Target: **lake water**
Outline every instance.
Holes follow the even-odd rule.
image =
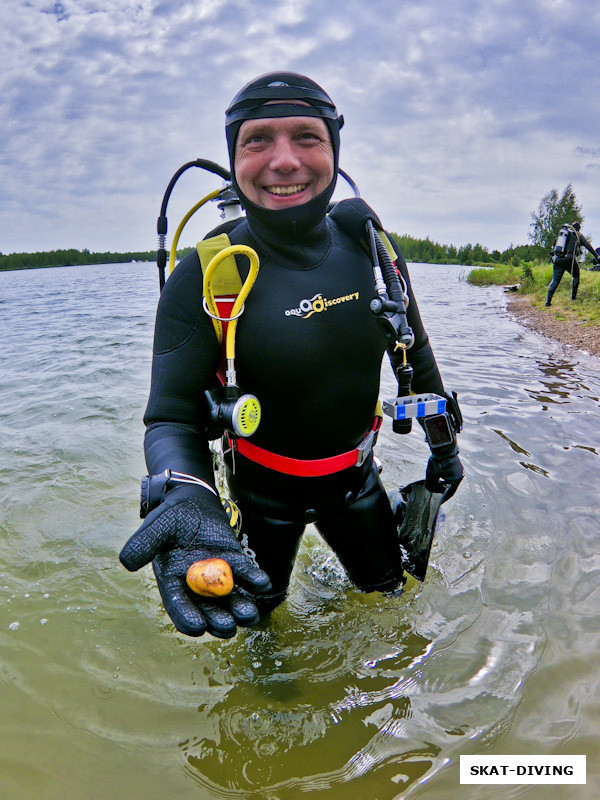
[[[131,576],[117,562],[121,546],[138,525],[139,478],[144,472],[141,419],[149,386],[150,352],[158,282],[152,265],[131,264],[0,273],[0,790],[3,800],[225,799],[290,800],[391,800],[395,798],[560,800],[598,797],[600,792],[599,548],[598,489],[600,482],[600,360],[530,333],[506,312],[502,290],[468,286],[457,267],[414,265],[410,273],[447,387],[458,391],[466,423],[459,445],[467,476],[439,528],[426,583],[398,599],[357,592],[313,529],[305,536],[289,598],[266,625],[240,632],[234,640],[190,639],[176,633],[165,616],[149,568]],[[460,754],[587,754],[588,786],[460,786]],[[395,437],[387,420],[377,448],[389,487],[422,478],[428,452],[420,434]],[[386,369],[382,396],[396,394],[391,373]]]

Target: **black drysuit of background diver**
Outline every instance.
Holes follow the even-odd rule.
[[[264,450],[307,463],[355,450],[372,428],[386,340],[369,305],[375,294],[372,263],[366,250],[327,213],[338,171],[340,117],[328,95],[311,79],[291,73],[273,73],[254,80],[238,93],[226,115],[226,133],[234,187],[247,216],[210,232],[209,237],[226,229],[233,244],[249,244],[260,256],[260,271],[237,328],[236,364],[240,388],[258,397],[262,408],[261,422],[251,441]],[[363,463],[316,476],[299,476],[261,465],[238,452],[226,454],[229,492],[241,510],[243,551],[217,495],[209,489],[216,485],[207,437],[207,406],[203,392],[214,383],[222,352],[202,303],[202,273],[197,252],[183,259],[164,286],[157,311],[150,397],[145,416],[145,455],[150,476],[169,469],[196,476],[211,486],[174,483],[122,550],[121,561],[131,571],[152,562],[162,601],[177,629],[193,637],[208,632],[223,639],[235,635],[236,625],[249,626],[284,599],[304,525],[312,521],[339,558],[354,584],[363,591],[393,591],[404,581],[396,521],[369,449]],[[414,371],[413,391],[446,394],[418,309],[404,259],[398,251],[397,265],[406,283],[409,300],[407,318],[416,338],[407,356]],[[253,185],[239,185],[236,169],[244,165],[244,148],[274,147],[281,130],[293,132],[281,140],[300,165],[288,165],[268,180],[275,186],[265,203],[255,201]],[[218,602],[191,594],[184,582],[189,564],[211,556],[229,561],[237,584],[232,593]],[[429,457],[427,483],[440,491],[461,481],[463,472],[455,442]],[[312,192],[302,161],[311,158],[311,146],[330,152],[331,168],[323,187],[317,182]],[[238,133],[258,121],[264,128],[239,146]],[[315,143],[314,126],[318,124],[330,141]],[[236,258],[242,280],[249,269],[246,258]],[[300,200],[281,197],[284,192],[299,193]],[[394,367],[400,354],[389,352]],[[246,554],[248,546],[256,555],[255,561]],[[359,200],[379,226],[377,217]]]

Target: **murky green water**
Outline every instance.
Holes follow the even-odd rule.
[[[289,600],[275,612],[269,625],[240,633],[233,641],[191,640],[174,633],[163,611],[149,570],[130,576],[118,565],[117,552],[137,525],[139,478],[143,471],[141,418],[147,394],[157,279],[150,264],[0,273],[0,789],[3,800],[139,800],[143,798],[299,800],[307,795],[330,800],[391,800],[395,798],[595,798],[600,792],[599,547],[600,360],[569,350],[525,330],[505,313],[501,291],[471,287],[459,280],[459,268],[416,266],[412,269],[422,311],[448,387],[458,390],[466,422],[460,445],[467,476],[439,531],[426,584],[400,599],[357,593],[314,530],[305,537]],[[459,755],[470,754],[587,754],[588,786],[459,786]],[[378,448],[389,486],[422,477],[428,450],[418,434],[395,438],[387,425]],[[384,394],[395,393],[387,370]]]

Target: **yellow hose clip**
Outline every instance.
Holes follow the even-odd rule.
[[[402,365],[403,367],[407,365],[407,344],[397,341],[394,348],[394,351],[401,349],[402,351]]]

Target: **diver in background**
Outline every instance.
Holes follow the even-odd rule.
[[[323,89],[305,76],[284,72],[265,75],[244,86],[226,113],[226,134],[234,188],[247,216],[222,225],[208,236],[226,232],[232,244],[250,245],[260,256],[260,271],[238,323],[236,364],[240,387],[261,400],[261,424],[250,439],[233,440],[226,456],[228,490],[241,511],[242,537],[238,542],[217,494],[208,442],[209,411],[203,393],[213,385],[222,355],[210,318],[203,307],[201,267],[197,251],[184,258],[166,283],[159,302],[155,329],[151,391],[145,415],[145,455],[150,476],[170,470],[196,476],[197,485],[174,483],[121,552],[121,562],[132,571],[152,562],[164,606],[179,631],[195,637],[207,631],[223,639],[235,635],[237,625],[250,626],[284,599],[305,524],[313,522],[360,590],[392,592],[404,582],[396,520],[372,457],[381,363],[388,344],[369,306],[375,294],[371,261],[344,214],[327,213],[338,175],[340,129],[344,121]],[[406,284],[409,300],[407,319],[416,339],[408,352],[415,392],[446,393],[413,294],[405,261],[398,251],[396,263]],[[230,562],[237,586],[219,602],[191,595],[184,582],[191,562],[217,556]],[[454,436],[450,444],[431,452],[426,478],[433,490],[456,489],[463,473]],[[381,229],[377,216],[361,201],[361,210]],[[242,280],[249,268],[241,257],[237,263]],[[397,366],[401,355],[389,348],[392,366]]]
[[[551,305],[552,298],[561,281],[566,270],[572,275],[571,300],[576,300],[580,279],[579,259],[582,245],[597,259],[597,253],[588,241],[580,231],[580,223],[576,221],[571,224],[564,225],[559,232],[552,257],[553,271],[553,277],[548,289],[546,308]]]

